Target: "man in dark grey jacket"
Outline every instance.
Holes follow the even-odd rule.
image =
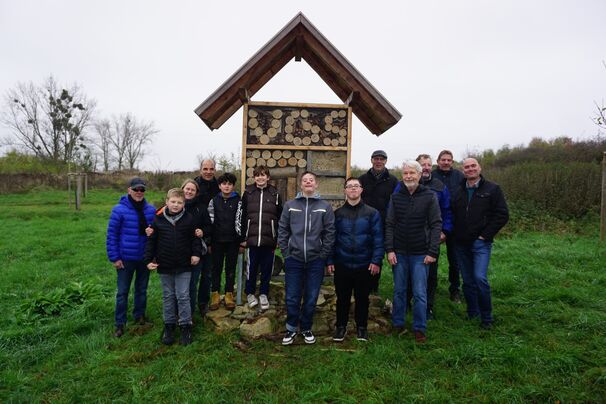
[[[439,205],[435,192],[429,188],[419,184],[422,168],[418,162],[412,160],[403,163],[402,174],[404,186],[398,192],[393,194],[387,211],[385,235],[385,249],[388,254],[388,261],[393,267],[394,295],[392,319],[395,332],[400,334],[405,332],[405,319],[407,300],[407,286],[409,279],[412,284],[412,290],[414,298],[413,315],[413,329],[417,343],[426,342],[427,290],[428,267],[438,258],[442,222]]]
[[[316,340],[311,330],[316,304],[324,274],[327,259],[332,252],[335,239],[335,219],[331,204],[321,199],[317,191],[318,183],[315,173],[305,172],[301,178],[301,192],[297,194],[296,198],[287,202],[284,206],[279,222],[278,243],[285,261],[285,278],[287,317],[286,322],[286,333],[282,341],[283,345],[291,345],[300,329],[306,343],[313,344]]]

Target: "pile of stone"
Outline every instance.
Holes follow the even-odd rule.
[[[286,312],[285,303],[285,291],[283,282],[271,282],[269,300],[271,305],[269,310],[262,311],[257,307],[250,309],[247,304],[238,306],[232,311],[222,307],[217,310],[208,312],[206,322],[212,324],[218,333],[230,332],[239,329],[240,335],[246,338],[277,338],[285,329]],[[333,285],[322,285],[318,299],[313,328],[314,333],[318,336],[330,336],[334,330],[336,318],[336,295]],[[391,302],[385,301],[379,296],[370,296],[368,329],[370,333],[381,334],[387,334],[391,328],[390,311]],[[354,332],[355,325],[353,312],[354,302],[352,297],[349,326],[350,332]]]

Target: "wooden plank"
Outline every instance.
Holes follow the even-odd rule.
[[[334,104],[312,103],[304,103],[282,102],[272,102],[256,101],[249,102],[249,106],[270,106],[283,107],[306,108],[325,108],[330,109],[346,109],[348,106],[344,104]]]
[[[261,144],[247,144],[246,147],[249,150],[257,149],[286,150],[318,150],[331,151],[329,150],[338,151],[347,151],[349,147],[345,146],[329,146],[311,145],[307,146],[281,145],[273,145],[269,144],[265,145]]]
[[[241,171],[240,192],[241,196],[244,191],[246,184],[246,168],[247,150],[246,146],[247,140],[247,135],[248,127],[247,129],[248,113],[248,104],[244,102],[243,109],[242,136],[242,144],[241,167]]]
[[[347,163],[346,168],[347,166],[346,178],[351,177],[351,166],[352,144],[352,108],[348,106],[347,113],[348,124],[347,127],[347,143],[348,147],[347,154]]]

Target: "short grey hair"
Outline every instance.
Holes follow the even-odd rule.
[[[418,172],[416,173],[420,173],[422,172],[422,168],[420,164],[417,161],[413,160],[405,160],[402,166],[402,170],[407,167],[409,168],[413,168]]]

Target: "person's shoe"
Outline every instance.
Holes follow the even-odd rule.
[[[282,345],[289,345],[293,343],[297,334],[297,332],[289,331],[287,330],[282,340]]]
[[[337,326],[335,330],[335,332],[333,336],[333,341],[337,342],[341,342],[344,340],[347,330],[345,326]]]
[[[408,331],[406,327],[402,326],[393,326],[391,332],[392,336],[396,336],[396,337],[405,335]]]
[[[123,325],[119,325],[118,327],[117,325],[114,333],[114,337],[119,338],[124,335],[124,327]]]
[[[303,337],[306,344],[314,344],[316,341],[316,339],[311,330],[307,330],[307,331],[302,332]]]
[[[480,324],[480,328],[484,330],[491,330],[492,328],[492,323],[490,322],[481,322]]]
[[[180,328],[181,333],[179,341],[180,345],[188,345],[192,343],[192,328],[190,324],[185,324],[187,325],[181,325]]]
[[[458,290],[456,291],[450,292],[450,300],[455,303],[457,304],[461,304],[461,300],[459,291]]]
[[[225,307],[226,309],[231,310],[235,309],[236,305],[234,300],[233,293],[231,292],[226,292],[224,297]]]
[[[270,308],[270,304],[267,295],[263,294],[262,293],[259,297],[261,311],[262,310],[264,311],[269,309]]]
[[[197,305],[200,312],[201,318],[202,316],[203,320],[206,314],[207,309],[207,305],[202,303],[201,303]]]
[[[427,338],[423,332],[421,331],[415,331],[415,339],[417,343],[425,343],[427,339]]]
[[[427,312],[427,320],[434,320],[436,319],[435,314],[433,310],[434,309],[428,309]]]
[[[248,294],[247,297],[247,302],[250,309],[251,307],[251,309],[257,306],[259,302],[258,301],[254,294]]]
[[[145,325],[147,322],[147,318],[146,320],[145,316],[141,316],[141,317],[136,318],[134,322],[137,325]]]
[[[357,340],[360,341],[368,341],[369,339],[368,335],[368,331],[366,327],[357,327]]]
[[[211,302],[209,308],[211,310],[217,310],[219,307],[220,301],[220,297],[219,292],[215,291],[216,292],[212,292],[211,297]]]
[[[161,338],[162,343],[165,345],[172,345],[175,341],[175,333],[176,325],[174,324],[165,324],[163,332]]]

